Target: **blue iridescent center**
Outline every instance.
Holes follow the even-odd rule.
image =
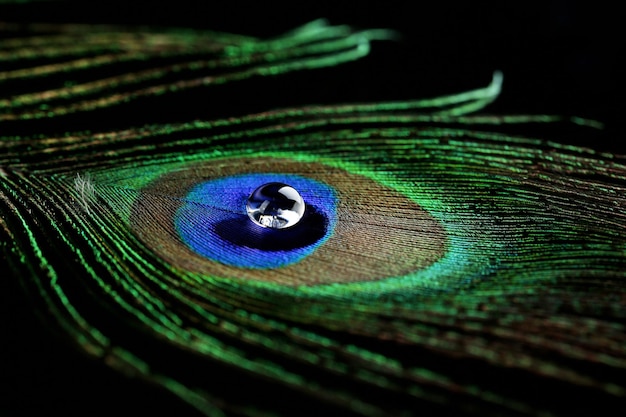
[[[336,211],[337,201],[336,193],[330,186],[309,178],[290,174],[256,173],[214,179],[195,185],[184,198],[182,206],[178,209],[174,218],[175,227],[182,241],[195,252],[211,260],[232,266],[259,269],[277,268],[298,262],[312,253],[332,235],[337,219]],[[251,193],[261,184],[279,182],[288,184],[299,192],[306,204],[306,211],[301,221],[293,227],[278,230],[259,226],[250,220],[246,211],[246,202]]]

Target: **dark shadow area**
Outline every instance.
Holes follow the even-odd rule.
[[[275,251],[287,251],[302,248],[316,243],[325,236],[329,223],[327,217],[313,206],[307,205],[306,210],[301,220],[294,226],[282,229],[272,229],[259,226],[253,223],[248,217],[240,216],[236,218],[225,220],[217,223],[214,228],[215,233],[223,239],[239,246],[252,248],[270,252]]]

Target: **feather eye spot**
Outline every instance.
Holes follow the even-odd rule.
[[[165,164],[151,181],[142,186],[128,211],[129,226],[135,236],[163,259],[178,269],[207,276],[248,281],[258,281],[289,286],[361,283],[417,274],[445,257],[448,251],[448,237],[442,223],[415,202],[400,192],[363,175],[363,171],[354,172],[323,163],[305,161],[305,155],[292,158],[275,158],[262,156],[226,158],[176,166]],[[285,183],[297,190],[305,203],[304,213],[298,224],[281,229],[262,227],[251,221],[246,211],[247,200],[261,184]],[[110,201],[116,201],[116,193],[130,185],[123,180],[108,189]],[[385,219],[377,218],[371,208],[385,206],[388,213]],[[384,235],[389,243],[379,244],[373,252],[372,242]],[[431,281],[426,279],[423,284],[429,286]]]
[[[331,187],[313,179],[291,174],[263,173],[251,173],[215,178],[195,184],[183,198],[184,202],[177,210],[174,216],[175,229],[183,244],[197,254],[220,263],[237,267],[259,269],[276,268],[298,262],[308,256],[331,236],[336,222],[336,199]],[[283,184],[286,180],[303,191],[302,197],[293,187]],[[308,200],[308,209],[305,214],[304,197]],[[265,184],[257,188],[258,183]]]

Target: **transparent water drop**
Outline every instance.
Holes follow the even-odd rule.
[[[290,227],[298,223],[304,215],[305,209],[305,204],[303,199],[296,189],[283,183],[273,182],[262,185],[252,192],[247,201],[246,207],[247,213],[251,220],[258,225],[269,228],[276,229],[280,229]]]

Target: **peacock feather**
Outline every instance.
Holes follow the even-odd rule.
[[[567,415],[596,407],[626,411],[626,289],[626,157],[544,138],[536,132],[557,128],[593,136],[600,125],[594,121],[545,115],[489,115],[478,112],[499,96],[503,75],[497,71],[489,85],[462,93],[409,101],[297,106],[240,114],[181,121],[174,107],[172,120],[139,125],[119,116],[111,129],[99,129],[102,120],[134,111],[141,122],[142,106],[154,99],[162,105],[180,104],[187,91],[222,94],[246,82],[338,65],[367,55],[371,40],[393,38],[391,31],[358,31],[317,21],[269,41],[217,32],[71,25],[1,25],[0,181],[2,246],[8,279],[19,282],[47,323],[71,343],[71,348],[132,379],[180,397],[183,413],[197,411],[207,416],[330,415],[401,416],[418,415]],[[302,221],[284,230],[257,227],[246,215],[246,199],[261,184],[279,182],[298,190],[307,206]]]

